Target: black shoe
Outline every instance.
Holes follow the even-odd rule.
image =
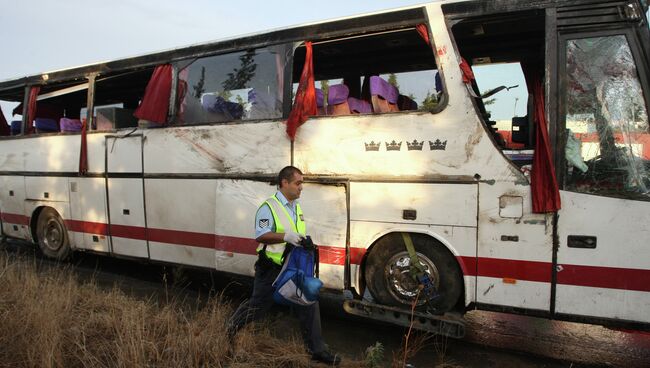
[[[341,360],[341,358],[336,354],[332,354],[325,350],[317,353],[313,353],[311,359],[315,361],[321,362],[329,365],[333,365],[336,366],[340,364]]]

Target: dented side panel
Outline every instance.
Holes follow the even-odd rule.
[[[222,125],[155,129],[146,130],[145,153],[145,173],[150,174],[172,174],[187,173],[210,174],[256,174],[260,173],[275,174],[283,167],[291,162],[290,142],[286,134],[284,123],[279,121],[269,122],[226,124]]]
[[[477,274],[477,302],[487,304],[548,311],[550,306],[552,263],[552,215],[532,213],[532,207],[530,187],[509,182],[479,183],[479,210]]]

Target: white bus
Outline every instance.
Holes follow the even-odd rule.
[[[350,313],[408,324],[407,312],[418,295],[418,283],[409,275],[412,263],[402,234],[410,235],[419,259],[440,295],[434,302],[437,313],[483,309],[638,328],[650,326],[650,162],[643,145],[649,144],[648,111],[650,104],[650,39],[646,0],[577,0],[447,1],[339,19],[0,82],[0,99],[8,122],[0,121],[5,137],[0,138],[0,207],[3,236],[36,242],[46,256],[63,260],[74,250],[198,267],[251,276],[256,258],[253,223],[256,207],[275,190],[275,174],[290,163],[304,171],[306,182],[301,200],[311,237],[319,246],[319,275],[327,289],[344,293]],[[479,68],[513,66],[525,79],[523,113],[511,116],[499,132],[491,119],[486,99],[510,93],[506,88],[484,93]],[[448,335],[462,335],[459,324],[445,325],[444,317],[420,312],[417,328],[459,328]],[[292,110],[312,113],[290,136],[287,122]],[[505,88],[513,75],[500,74]]]

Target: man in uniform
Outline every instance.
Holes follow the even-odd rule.
[[[285,256],[285,247],[288,242],[294,246],[300,246],[301,241],[306,235],[306,228],[301,207],[296,201],[301,195],[303,180],[302,171],[292,166],[287,166],[278,173],[278,191],[261,205],[256,213],[255,224],[256,241],[260,243],[257,249],[258,259],[255,265],[255,275],[252,295],[249,301],[240,305],[230,319],[228,327],[228,333],[231,338],[243,327],[248,323],[258,319],[268,312],[273,303],[273,288],[272,284],[280,272]],[[312,356],[312,360],[330,364],[339,365],[341,358],[330,353],[322,339],[319,304],[317,300],[314,304],[304,307],[297,306],[303,340]]]

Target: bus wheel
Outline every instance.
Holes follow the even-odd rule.
[[[378,240],[368,257],[365,270],[365,278],[369,289],[375,300],[381,304],[399,306],[403,307],[412,305],[418,293],[418,284],[410,275],[410,258],[400,233],[387,235]],[[461,272],[454,257],[443,245],[431,238],[416,234],[411,234],[417,255],[425,270],[434,284],[440,296],[431,303],[438,313],[443,313],[449,311],[456,305],[463,290]],[[418,300],[418,306],[423,306],[426,302],[423,295],[419,295]]]
[[[69,244],[67,231],[62,220],[57,212],[53,208],[46,207],[41,211],[37,221],[37,225],[36,232],[38,244],[42,252],[45,256],[59,260],[64,260],[69,256],[71,251]]]

